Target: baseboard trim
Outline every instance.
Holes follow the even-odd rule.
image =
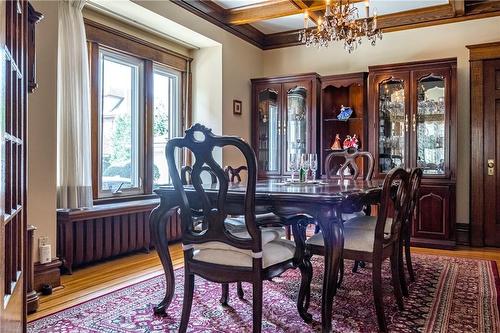
[[[412,237],[411,240],[411,246],[420,247],[431,248],[442,249],[446,249],[450,250],[455,248],[456,246],[456,242],[452,240],[438,240],[423,238],[418,238]]]
[[[30,314],[36,312],[39,306],[39,297],[37,292],[33,290],[33,291],[29,293],[26,295],[27,309],[27,313]]]
[[[469,246],[471,245],[470,236],[470,224],[466,223],[456,223],[455,229],[456,237],[456,241],[457,245],[465,246]]]
[[[61,277],[60,268],[63,262],[57,258],[54,258],[50,263],[42,264],[38,262],[34,264],[34,290],[40,292],[43,285],[47,284],[53,288],[61,286],[61,282],[60,275]]]

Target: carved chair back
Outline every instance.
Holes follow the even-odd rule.
[[[380,208],[377,217],[375,232],[374,252],[382,250],[384,244],[395,241],[399,242],[401,233],[402,225],[406,222],[411,196],[409,183],[410,179],[410,174],[402,168],[395,168],[388,173],[385,178],[381,195]],[[385,236],[385,225],[390,212],[391,206],[394,210],[391,215],[393,220],[391,229],[391,233],[389,237]]]
[[[188,185],[192,184],[191,181],[192,167],[190,166],[183,166],[181,169],[181,181],[183,185]],[[209,173],[211,181],[211,184],[217,184],[217,177],[213,171],[212,172],[211,168],[206,165],[205,165],[201,167],[202,174],[204,172]]]
[[[242,249],[250,250],[257,253],[262,251],[261,236],[255,222],[255,196],[257,173],[257,164],[255,154],[251,147],[240,138],[232,136],[218,136],[213,134],[211,130],[200,124],[195,124],[185,132],[185,137],[172,139],[167,143],[166,156],[170,174],[174,188],[179,193],[182,229],[182,239],[183,245],[188,247],[193,244],[199,244],[213,241],[220,242]],[[227,174],[218,163],[214,160],[213,153],[214,148],[218,147],[222,148],[232,146],[241,152],[246,162],[248,175],[244,200],[245,222],[250,238],[239,238],[231,234],[226,228],[224,222],[227,216],[226,203],[229,179]],[[195,161],[190,171],[192,187],[188,191],[182,183],[181,174],[176,166],[175,159],[176,149],[187,149],[194,155]],[[216,178],[217,185],[211,185],[211,196],[206,190],[201,178],[201,173],[207,169],[203,166],[208,167]],[[206,227],[201,231],[195,230],[193,222],[193,207],[200,207]]]
[[[231,166],[226,166],[225,170],[228,175],[230,182],[235,183],[240,183],[242,180],[241,175],[241,171],[246,170],[248,170],[246,166],[240,166],[236,168],[234,168]]]
[[[408,231],[408,235],[410,234],[411,230],[412,221],[416,206],[418,201],[421,182],[423,176],[423,172],[421,168],[415,168],[411,170],[409,179],[410,191],[410,200],[407,219],[405,227],[406,227]]]
[[[328,179],[338,179],[342,180],[346,178],[355,180],[359,177],[360,171],[356,161],[357,158],[360,157],[366,158],[368,165],[366,174],[363,180],[371,180],[373,174],[374,164],[374,160],[373,156],[370,152],[364,151],[359,151],[355,149],[350,148],[342,151],[334,151],[329,154],[326,158],[325,163],[325,172]],[[344,163],[340,165],[334,165],[334,161],[336,157],[340,157],[345,159]],[[353,174],[349,175],[344,175],[345,171],[351,169],[353,170]]]

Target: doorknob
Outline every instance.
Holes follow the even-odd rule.
[[[492,176],[493,174],[494,176],[495,163],[493,159],[488,159],[487,165],[488,169],[488,175]]]

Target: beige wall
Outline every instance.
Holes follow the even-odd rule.
[[[52,257],[56,256],[56,160],[56,137],[57,120],[56,115],[57,103],[56,96],[57,62],[57,37],[58,33],[57,2],[53,1],[36,1],[33,6],[44,15],[44,19],[36,26],[36,47],[37,63],[36,70],[38,87],[35,92],[29,95],[28,130],[28,166],[27,175],[28,193],[27,197],[28,223],[34,225],[38,228],[34,237],[43,236],[48,236],[52,247]],[[38,262],[37,245],[35,245],[35,255],[34,260]]]
[[[219,43],[222,47],[222,112],[216,117],[222,119],[222,133],[241,136],[246,140],[250,140],[250,121],[251,91],[250,78],[260,77],[263,64],[263,51],[220,28],[168,1],[133,1],[137,4],[199,33]],[[237,165],[243,162],[240,155],[232,151],[225,151],[223,158],[225,164]],[[232,111],[234,99],[242,101],[243,112],[241,116],[233,115]],[[197,68],[195,62],[203,62],[204,52],[193,52],[193,68]],[[216,75],[212,84],[219,84]],[[193,95],[198,92],[193,88]]]
[[[267,51],[264,52],[264,76],[309,72],[317,72],[322,75],[364,71],[368,71],[368,65],[373,65],[451,57],[458,57],[457,71],[458,79],[458,143],[457,198],[457,223],[469,223],[469,158],[470,154],[469,81],[469,74],[468,51],[465,45],[496,41],[500,40],[500,17],[491,18],[389,33],[384,34],[382,41],[377,42],[377,46],[373,47],[367,43],[363,44],[359,49],[350,54],[343,50],[341,45],[337,43],[332,48],[321,50],[301,46]]]

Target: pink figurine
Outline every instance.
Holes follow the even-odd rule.
[[[348,149],[348,148],[352,147],[352,139],[350,135],[347,135],[346,138],[343,143],[343,147],[344,149]]]
[[[353,134],[353,136],[351,142],[351,147],[356,148],[354,149],[359,149],[360,145],[359,141],[356,134]]]

